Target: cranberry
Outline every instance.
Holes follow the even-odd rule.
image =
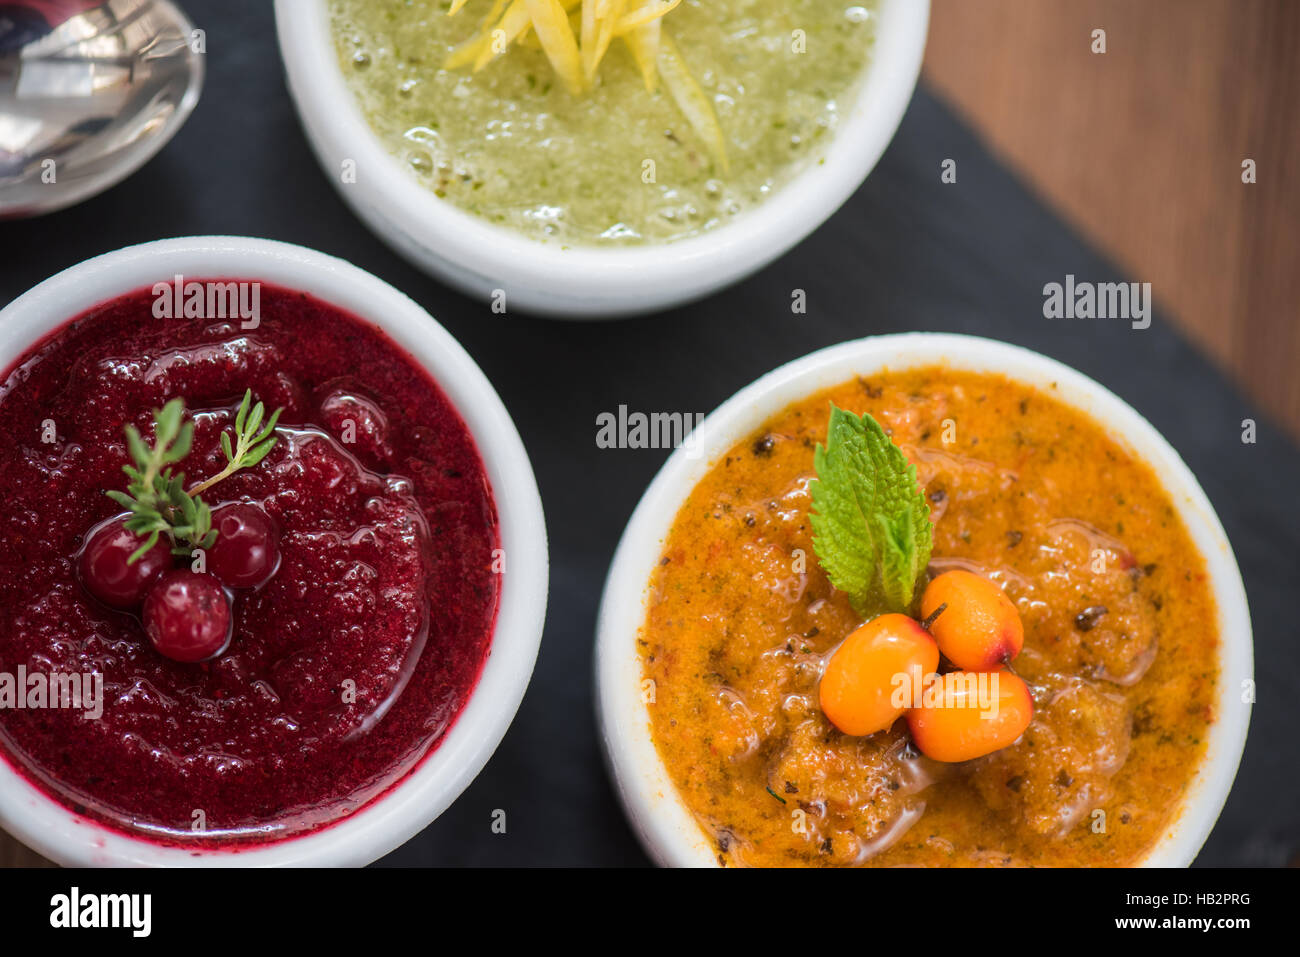
[[[265,583],[275,572],[279,564],[278,529],[269,515],[258,506],[249,504],[230,504],[214,509],[212,515],[212,526],[218,533],[217,539],[207,554],[207,568],[226,585],[233,588],[253,588]]]
[[[231,629],[231,609],[226,595],[219,581],[213,575],[196,573],[187,569],[178,569],[166,573],[154,586],[145,600],[143,611],[144,626],[151,643],[160,653],[173,660],[190,663],[212,658],[224,650],[229,641]]]
[[[146,540],[124,527],[121,517],[103,523],[92,530],[77,559],[77,570],[83,585],[96,599],[117,609],[135,609],[142,603],[150,588],[173,563],[166,539],[162,538],[132,564],[127,562]]]

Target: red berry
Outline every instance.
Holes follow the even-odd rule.
[[[155,649],[168,658],[186,663],[202,661],[220,654],[229,642],[231,630],[231,610],[227,597],[218,580],[210,574],[198,574],[186,568],[167,572],[153,587],[144,602],[143,619],[146,632]]]
[[[92,530],[77,558],[77,570],[83,585],[95,598],[114,608],[129,609],[139,607],[151,587],[174,563],[166,542],[163,538],[133,563],[127,562],[146,540],[124,527],[121,517],[103,523]]]
[[[275,572],[279,564],[278,529],[269,515],[258,506],[249,504],[230,504],[214,509],[212,515],[212,527],[219,533],[216,541],[207,553],[207,569],[230,588],[254,588],[266,582]]]

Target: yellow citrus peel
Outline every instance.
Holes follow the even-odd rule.
[[[724,173],[729,169],[725,140],[711,101],[690,72],[676,44],[662,26],[663,17],[679,6],[682,0],[496,0],[475,35],[453,49],[443,64],[446,69],[472,68],[476,73],[514,45],[539,46],[568,92],[578,96],[590,89],[613,39],[620,38],[630,50],[648,92],[654,93],[662,76],[665,89]],[[448,15],[459,13],[470,0],[452,0]]]

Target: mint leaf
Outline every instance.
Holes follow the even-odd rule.
[[[820,563],[833,585],[847,594],[856,612],[866,618],[885,612],[908,612],[912,606],[917,583],[929,561],[933,540],[928,505],[916,479],[916,470],[870,415],[856,416],[832,404],[826,446],[818,445],[813,456],[817,477],[811,484],[813,544]]]

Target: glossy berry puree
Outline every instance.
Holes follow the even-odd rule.
[[[222,845],[275,840],[332,823],[385,791],[435,748],[469,698],[488,652],[501,583],[492,566],[498,535],[493,499],[478,452],[460,416],[427,374],[377,328],[303,293],[260,285],[260,325],[246,332],[238,319],[155,319],[153,290],[144,289],[91,309],[36,345],[6,375],[0,390],[0,475],[6,498],[0,518],[0,672],[103,674],[103,714],[97,721],[74,708],[0,708],[0,741],[8,759],[44,790],[79,813],[162,842]],[[156,552],[172,589],[122,611],[91,596],[77,557],[96,526],[125,513],[104,491],[127,487],[127,423],[149,443],[155,434],[154,410],[179,397],[194,428],[192,449],[175,465],[191,488],[226,465],[220,434],[232,431],[245,390],[280,415],[270,453],[201,494],[216,516],[238,502],[253,524],[213,520],[233,544],[262,527],[278,532],[278,563],[240,579],[194,576],[190,558]],[[216,657],[188,664],[159,653],[142,622],[172,600],[189,601],[208,582],[202,608],[220,607]]]

